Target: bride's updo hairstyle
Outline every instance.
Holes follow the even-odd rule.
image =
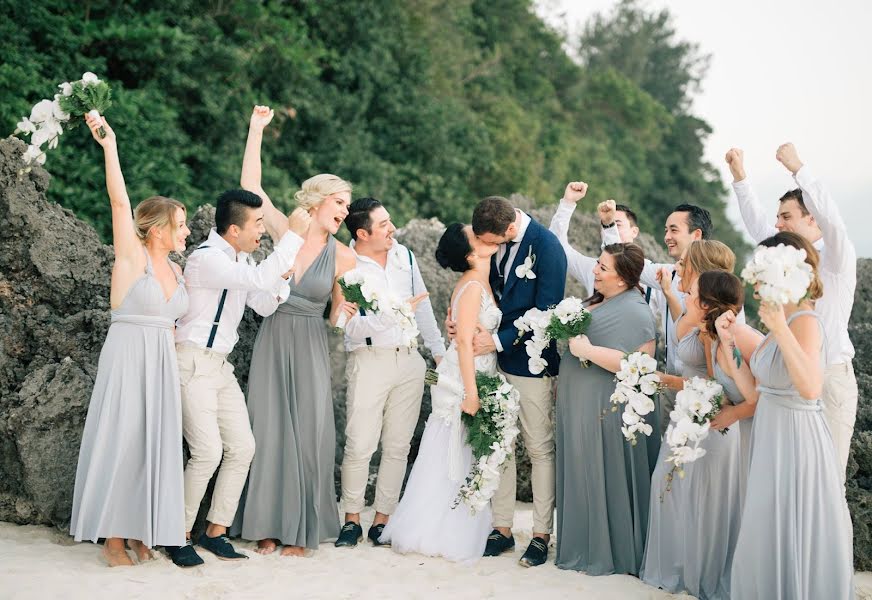
[[[335,175],[329,174],[320,174],[312,177],[303,182],[300,190],[294,194],[294,199],[298,207],[302,208],[307,211],[318,208],[328,196],[339,193],[346,192],[352,193],[352,187],[350,183]]]
[[[134,227],[137,236],[142,243],[146,242],[149,234],[153,228],[159,229],[170,226],[173,232],[176,228],[175,217],[178,208],[187,211],[182,203],[174,199],[162,196],[154,196],[139,202],[134,211]]]
[[[435,254],[436,259],[442,268],[449,268],[454,271],[459,273],[463,273],[471,268],[469,263],[468,256],[472,253],[472,249],[465,231],[465,225],[461,223],[451,223],[439,240]]]
[[[729,310],[738,315],[741,311],[744,304],[744,286],[740,279],[731,272],[720,270],[710,270],[700,274],[697,281],[698,289],[698,302],[707,308],[702,320],[706,332],[711,339],[717,339],[717,330],[715,324],[718,317]]]

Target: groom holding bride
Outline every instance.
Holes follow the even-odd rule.
[[[566,256],[556,236],[521,210],[515,209],[505,198],[493,196],[482,200],[474,211],[472,227],[456,223],[448,226],[435,253],[440,265],[462,274],[452,295],[446,326],[452,341],[438,369],[441,376],[463,381],[463,394],[451,393],[438,386],[431,388],[433,408],[403,497],[381,540],[392,543],[395,550],[441,556],[466,563],[482,556],[496,556],[514,548],[512,529],[517,485],[515,459],[508,459],[490,510],[472,511],[465,505],[450,507],[462,482],[452,480],[446,467],[452,454],[451,441],[463,427],[459,419],[460,410],[473,415],[479,408],[475,372],[496,373],[496,366],[520,394],[520,429],[531,459],[534,509],[533,539],[520,561],[523,566],[537,566],[546,562],[555,502],[555,479],[552,377],[557,374],[558,357],[553,342],[543,355],[552,367],[538,376],[529,372],[525,347],[514,343],[519,333],[513,322],[531,308],[545,309],[563,300],[567,266]],[[465,442],[461,453],[467,471],[472,464],[471,448]]]

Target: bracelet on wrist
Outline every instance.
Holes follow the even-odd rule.
[[[602,221],[601,220],[601,225],[603,229],[607,229],[610,228],[615,227],[616,224],[615,221],[613,221],[607,225],[602,223]]]

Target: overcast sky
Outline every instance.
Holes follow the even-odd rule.
[[[836,199],[859,255],[872,258],[872,60],[872,0],[840,0],[836,3],[807,0],[734,0],[725,4],[694,0],[646,0],[643,5],[649,9],[669,8],[679,37],[699,44],[701,51],[711,55],[710,67],[693,110],[715,130],[706,144],[706,158],[721,170],[725,184],[732,180],[723,158],[730,146],[744,149],[746,170],[774,223],[778,197],[795,184],[787,171],[774,158],[777,147],[788,140],[795,144],[804,163],[814,170]],[[593,13],[612,10],[616,0],[537,0],[537,10],[550,24],[574,35]],[[732,192],[728,199],[731,217],[742,229]]]

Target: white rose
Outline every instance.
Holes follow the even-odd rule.
[[[71,96],[73,92],[73,88],[71,84],[66,81],[58,86],[63,96],[67,97]]]
[[[90,85],[95,85],[100,83],[100,79],[92,72],[85,72],[82,77],[82,83],[87,86]]]

